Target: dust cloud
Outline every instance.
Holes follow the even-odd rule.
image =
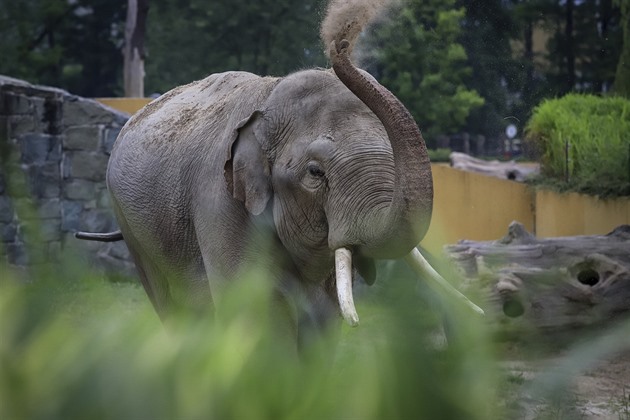
[[[324,49],[327,56],[328,50],[333,39],[338,45],[341,40],[346,39],[350,42],[349,52],[351,53],[361,32],[373,21],[392,6],[398,0],[331,0],[327,8],[326,15],[321,25],[320,34],[321,39],[324,44]]]

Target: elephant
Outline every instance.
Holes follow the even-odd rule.
[[[431,169],[425,142],[412,116],[400,101],[369,74],[353,65],[349,57],[346,40],[330,46],[331,69],[307,69],[282,77],[263,77],[240,71],[220,73],[167,92],[130,118],[119,134],[112,151],[107,170],[106,181],[120,231],[106,234],[78,233],[79,238],[99,240],[125,240],[136,265],[144,289],[162,320],[181,308],[205,312],[220,303],[223,288],[238,275],[243,266],[254,263],[269,270],[274,280],[274,302],[286,309],[286,324],[297,342],[308,329],[323,329],[341,315],[352,325],[359,323],[352,295],[352,274],[358,272],[369,284],[375,279],[375,260],[404,258],[424,274],[430,272],[416,247],[428,229],[432,212],[433,186]]]

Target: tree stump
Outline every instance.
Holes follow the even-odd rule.
[[[505,237],[496,241],[479,242],[466,240],[446,247],[446,253],[470,283],[478,282],[486,302],[481,305],[486,311],[491,322],[497,322],[498,329],[518,331],[532,328],[538,331],[553,331],[588,326],[611,319],[621,314],[630,313],[630,225],[622,225],[606,235],[562,237],[539,239],[527,232],[520,223],[512,222]]]
[[[454,152],[449,155],[451,164],[453,168],[474,172],[498,178],[518,181],[522,181],[531,176],[538,174],[540,170],[538,164],[518,164],[513,161],[505,162],[501,162],[497,160],[489,161],[478,159],[464,153]]]

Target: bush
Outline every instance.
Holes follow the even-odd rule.
[[[428,149],[428,153],[431,163],[446,162],[450,162],[450,156],[451,152],[452,152],[450,148],[440,148],[436,149]]]
[[[630,101],[620,97],[599,97],[591,95],[570,94],[558,99],[547,100],[537,107],[526,127],[526,141],[540,153],[543,176],[556,180],[573,190],[601,195],[630,195]]]
[[[86,276],[86,268],[68,262],[57,268],[47,267],[13,273],[0,260],[0,415],[0,419],[301,419],[489,419],[524,418],[532,401],[548,403],[553,413],[563,413],[575,407],[570,397],[572,377],[616,352],[630,349],[627,321],[585,341],[552,364],[539,379],[527,379],[501,368],[494,343],[489,339],[488,320],[475,317],[450,300],[433,295],[404,265],[389,261],[378,267],[385,277],[368,289],[363,289],[357,302],[362,324],[354,330],[344,326],[340,333],[314,339],[300,358],[273,330],[270,319],[271,284],[258,269],[226,288],[215,322],[195,317],[176,318],[163,327],[140,287],[130,283],[114,284]],[[442,344],[435,328],[445,313],[450,345]],[[16,281],[26,274],[35,281],[26,284]]]
[[[314,340],[300,358],[271,328],[271,286],[259,269],[227,288],[215,321],[184,316],[172,320],[165,331],[138,285],[113,284],[68,272],[65,267],[35,273],[36,282],[19,285],[0,260],[0,269],[9,275],[0,282],[0,419],[212,419],[439,418],[476,419],[503,418],[495,397],[497,373],[481,319],[458,313],[457,307],[448,311],[462,343],[445,350],[432,344],[431,333],[440,316],[413,293],[414,282],[391,282],[393,286],[374,285],[378,298],[365,291],[358,308],[363,324],[355,330],[344,326],[339,337],[333,334]]]

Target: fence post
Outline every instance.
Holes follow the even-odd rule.
[[[569,151],[570,145],[568,140],[565,140],[565,182],[569,183]]]

